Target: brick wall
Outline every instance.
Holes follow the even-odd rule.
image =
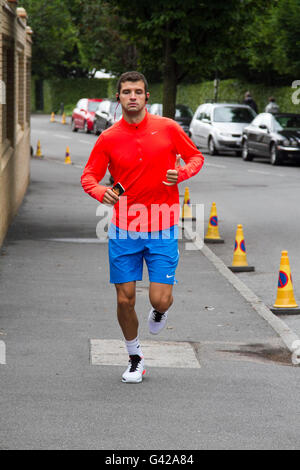
[[[18,0],[0,0],[0,147],[0,247],[3,241],[9,225],[23,200],[29,182],[30,162],[30,124],[31,54],[32,42],[31,37],[32,31],[27,25],[27,18],[26,11],[22,8],[18,8]]]

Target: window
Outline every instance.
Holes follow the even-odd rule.
[[[214,111],[214,122],[222,122],[243,123],[251,123],[255,116],[255,114],[249,109],[241,107],[225,106],[223,107],[217,107]]]
[[[28,123],[30,122],[31,110],[31,60],[29,59],[27,59],[26,64],[26,122]]]
[[[95,101],[88,101],[88,111],[91,112],[95,112],[97,109],[99,105],[99,102]]]
[[[264,124],[264,120],[263,115],[258,115],[254,120],[252,124],[253,126],[258,127],[262,124]]]
[[[204,106],[200,106],[198,109],[196,119],[201,120],[203,119],[205,108],[207,107],[205,104]]]
[[[290,129],[300,129],[300,115],[298,114],[296,115],[281,115],[283,116],[278,115],[274,117],[275,123],[275,129],[277,130]]]
[[[14,146],[15,124],[15,56],[14,47],[13,43],[8,44],[6,42],[2,49],[2,64],[3,82],[5,83],[6,93],[6,97],[5,104],[3,104],[2,125],[2,141],[9,140],[11,146]]]
[[[24,58],[24,54],[23,52],[18,54],[18,122],[22,128],[24,128],[25,114],[25,77]]]
[[[120,105],[119,107],[117,102],[114,102],[110,104],[110,113],[112,116],[116,115],[116,121],[118,121],[122,115],[122,108]]]
[[[176,109],[175,118],[188,118],[192,119],[193,115],[193,113],[191,109],[186,106],[182,105],[176,105]]]

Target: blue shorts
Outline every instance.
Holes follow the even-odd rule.
[[[110,273],[110,282],[114,284],[118,284],[136,281],[141,281],[143,277],[143,260],[145,259],[148,270],[150,282],[153,282],[172,285],[176,283],[175,274],[179,259],[178,242],[178,226],[176,225],[168,229],[157,232],[130,232],[120,229],[111,223],[109,230],[109,251]]]

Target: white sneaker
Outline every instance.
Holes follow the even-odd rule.
[[[161,314],[152,308],[149,314],[148,321],[149,330],[151,334],[156,335],[165,327],[167,321],[168,315],[168,311],[167,311],[163,314]]]
[[[130,355],[129,357],[129,361],[128,366],[122,377],[122,382],[127,383],[138,383],[142,382],[143,376],[146,372],[144,368],[144,358],[138,355]]]

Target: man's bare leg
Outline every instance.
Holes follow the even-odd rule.
[[[150,312],[148,319],[148,324],[150,333],[156,335],[165,327],[168,315],[168,310],[173,302],[173,285],[155,283],[150,283],[149,294],[150,301],[153,307]]]
[[[135,311],[136,289],[136,282],[128,282],[130,283],[116,284],[117,298],[117,308],[118,320],[123,333],[128,354],[130,358],[128,367],[122,376],[122,381],[126,383],[140,383],[145,372],[144,367],[144,360],[142,350],[140,346],[138,335],[138,327],[139,325],[137,316]]]
[[[115,285],[117,293],[117,312],[118,320],[124,336],[127,341],[131,341],[138,337],[138,328],[139,324],[137,316],[135,311],[136,291],[136,282],[127,282],[129,283],[117,284]]]
[[[154,309],[161,313],[165,313],[169,309],[173,303],[173,285],[156,283],[152,281],[149,288],[149,296],[150,302]]]

